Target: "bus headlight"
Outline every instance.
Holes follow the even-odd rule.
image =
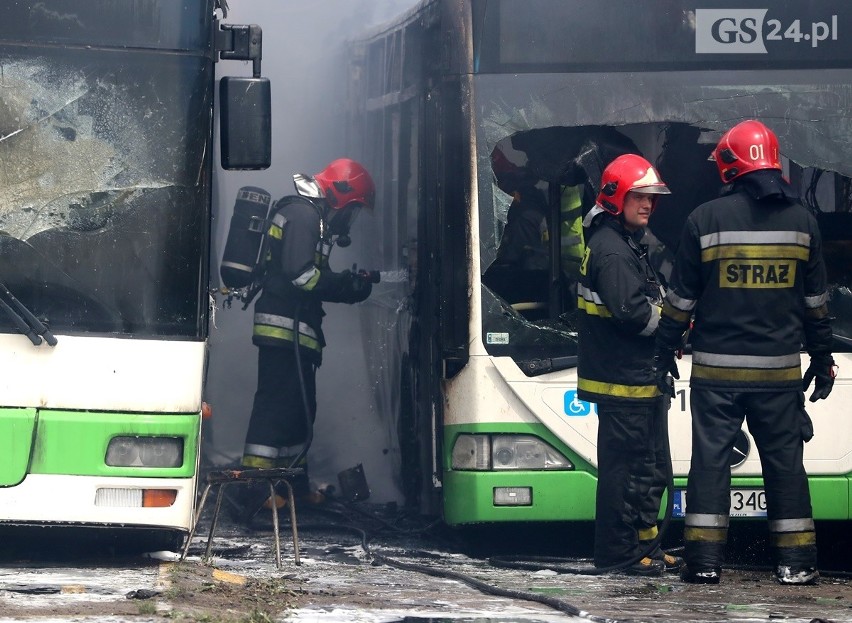
[[[121,467],[180,467],[183,463],[183,439],[168,437],[134,437],[124,436],[111,439],[106,452],[105,463],[110,466]]]
[[[452,468],[458,470],[494,471],[503,470],[573,470],[574,466],[567,458],[546,442],[532,435],[498,435],[462,434],[457,437],[452,453]]]
[[[488,435],[461,434],[457,437],[452,452],[452,469],[486,471],[490,469],[490,439]]]

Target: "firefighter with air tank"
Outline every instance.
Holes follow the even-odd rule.
[[[297,467],[305,470],[305,477],[293,481],[296,495],[308,495],[307,464],[306,457],[316,410],[316,368],[321,365],[325,341],[322,330],[323,302],[357,303],[366,300],[378,278],[378,272],[350,270],[335,272],[329,267],[329,255],[334,245],[348,246],[350,226],[362,208],[373,208],[376,188],[367,170],[355,160],[343,158],[333,161],[314,176],[295,176],[308,184],[322,190],[317,197],[287,196],[273,203],[267,219],[259,218],[269,200],[268,194],[258,189],[241,189],[234,217],[238,216],[238,208],[257,204],[252,216],[242,215],[241,226],[232,225],[223,260],[223,280],[228,283],[224,269],[233,271],[254,264],[253,260],[239,261],[236,241],[250,238],[251,231],[263,233],[264,242],[259,263],[245,270],[256,284],[250,291],[261,290],[254,311],[253,343],[258,347],[258,381],[241,463],[245,467],[264,469]],[[249,520],[268,498],[268,486],[263,482],[256,487],[240,488],[241,520]]]

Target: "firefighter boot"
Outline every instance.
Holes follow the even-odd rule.
[[[302,473],[290,478],[289,481],[293,489],[294,496],[301,497],[309,492],[308,470],[308,466],[306,457],[288,456],[280,456],[276,462],[276,467],[292,469],[301,469]]]
[[[692,569],[688,565],[684,564],[680,569],[680,578],[683,582],[697,584],[719,584],[721,577],[721,567],[713,567]]]
[[[724,549],[725,541],[706,541],[696,540],[696,536],[700,537],[703,533],[696,531],[687,531],[685,542],[685,563],[680,569],[680,578],[683,582],[697,584],[719,584],[721,577],[721,563],[724,558]],[[715,538],[722,539],[721,531]],[[724,538],[727,539],[727,529],[725,529]]]
[[[720,514],[699,514],[687,512],[685,521],[684,540],[684,559],[685,563],[680,570],[680,578],[683,582],[698,584],[719,584],[721,577],[721,570],[725,555],[728,527],[728,516]]]
[[[816,583],[819,576],[816,566],[817,558],[817,550],[814,523],[811,517],[802,518],[770,520],[769,524],[770,534],[770,542],[774,566],[774,574],[778,583],[784,585],[810,585]]]
[[[778,583],[784,585],[811,585],[816,583],[819,577],[819,573],[815,567],[794,567],[783,565],[777,565],[775,568],[775,577]]]
[[[664,570],[671,573],[678,572],[684,563],[683,558],[667,552],[657,545],[655,549],[647,554],[651,559],[661,561],[664,565]],[[648,541],[640,540],[640,549],[643,551],[648,551],[652,541]]]
[[[229,513],[234,521],[241,524],[250,524],[253,518],[266,506],[270,496],[269,484],[264,481],[247,481],[235,486],[229,486],[224,496],[228,503]]]
[[[621,572],[627,575],[654,577],[661,576],[665,569],[665,565],[662,561],[653,559],[648,557],[644,557],[639,561],[623,569]]]
[[[278,467],[287,468],[295,468],[302,469],[303,473],[290,478],[289,481],[293,491],[294,499],[299,503],[305,503],[311,505],[316,505],[321,504],[325,501],[325,497],[323,493],[319,491],[315,491],[311,489],[306,458],[304,457],[294,464],[296,457],[285,456],[278,459]],[[286,485],[280,484],[276,489],[276,494],[284,500],[283,504],[278,504],[279,508],[286,503],[287,496]]]

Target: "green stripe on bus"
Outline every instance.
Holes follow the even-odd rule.
[[[36,410],[32,408],[1,408],[0,413],[0,487],[17,485],[23,480],[27,472],[33,437],[33,431],[36,419]]]
[[[568,447],[542,424],[508,423],[481,423],[477,424],[448,425],[444,427],[443,485],[444,499],[444,521],[450,525],[487,522],[591,520],[594,516],[596,477],[594,468],[574,451]],[[514,471],[484,472],[451,470],[451,448],[457,436],[464,433],[517,434],[538,436],[566,456],[576,466],[574,471]],[[493,506],[493,488],[497,487],[534,486],[532,506]]]
[[[594,516],[596,482],[596,469],[557,438],[542,424],[481,422],[474,424],[445,425],[443,440],[444,453],[441,458],[443,466],[444,518],[449,525],[485,522],[593,520]],[[485,434],[525,434],[539,436],[565,455],[575,466],[575,471],[562,471],[484,472],[451,470],[451,450],[456,437],[462,433]],[[814,520],[852,520],[852,474],[840,474],[808,477]],[[533,505],[520,507],[493,506],[493,490],[495,486],[533,486]],[[762,478],[752,477],[732,477],[731,487],[745,489],[764,488]],[[674,481],[675,489],[684,490],[687,484],[685,476],[676,476]],[[664,495],[661,516],[666,507]],[[741,521],[754,521],[744,517]]]
[[[191,477],[195,474],[200,428],[200,414],[159,414],[40,410],[38,414],[37,430],[29,473],[92,476],[167,477],[172,478]],[[184,450],[183,465],[172,468],[137,467],[114,467],[106,465],[105,460],[108,444],[113,437],[182,437]]]
[[[496,472],[448,471],[443,476],[444,503],[443,516],[447,525],[455,525],[488,522],[567,521],[589,521],[594,519],[595,505],[596,477],[586,472],[571,471],[511,472],[506,471]],[[493,491],[495,487],[533,487],[532,506],[494,506],[493,501]]]

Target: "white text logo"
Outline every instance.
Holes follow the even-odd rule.
[[[838,15],[831,15],[824,21],[811,21],[796,19],[786,22],[776,19],[765,20],[768,9],[696,9],[695,14],[696,40],[696,53],[712,53],[763,54],[767,53],[766,42],[781,42],[787,44],[805,44],[816,49],[822,41],[838,41]]]
[[[767,53],[763,39],[763,22],[768,9],[747,10],[743,9],[696,9],[696,53]]]

